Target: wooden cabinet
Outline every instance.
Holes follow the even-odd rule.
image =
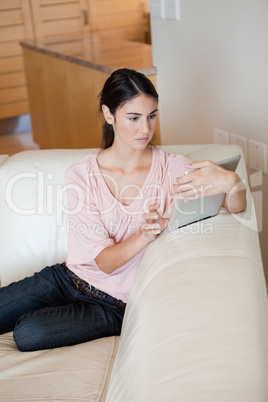
[[[59,35],[70,34],[70,33],[87,31],[89,27],[87,19],[87,5],[86,0],[31,0],[33,24],[34,24],[34,30],[35,38],[38,39]]]
[[[22,51],[19,42],[28,39],[40,39],[67,35],[78,32],[96,32],[108,37],[121,38],[143,42],[148,35],[148,21],[146,14],[148,0],[18,0],[0,0],[0,119],[21,115],[29,112],[22,55]],[[65,43],[67,50],[79,54],[83,46],[82,42]]]
[[[87,0],[88,2],[89,18],[91,30],[102,35],[108,36],[109,38],[114,37],[142,42],[146,42],[148,35],[149,27],[148,14],[149,4],[148,0]]]
[[[86,0],[0,0],[0,118],[7,118],[24,114],[29,113],[22,52],[19,42],[28,39],[36,39],[50,37],[56,35],[61,35],[88,30],[84,20],[84,12],[86,5]]]
[[[0,0],[0,118],[10,117],[28,113],[28,108],[27,93],[23,63],[22,49],[19,44],[20,39],[33,38],[33,33],[30,15],[30,5],[28,0]]]

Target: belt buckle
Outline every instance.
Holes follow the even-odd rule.
[[[89,285],[89,291],[87,292],[83,291],[83,289],[81,289],[81,292],[85,294],[86,296],[90,296],[90,295],[92,291],[92,286],[91,284],[87,284]],[[76,289],[80,291],[79,286],[81,282],[84,282],[83,279],[79,278],[76,282]]]
[[[79,278],[76,282],[76,289],[79,290],[79,283],[81,282],[81,278]]]
[[[90,295],[92,291],[92,287],[90,283],[89,286],[89,292],[86,293],[86,296],[90,296]]]

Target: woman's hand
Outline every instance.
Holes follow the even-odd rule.
[[[143,215],[145,221],[142,226],[141,230],[125,240],[121,242],[105,248],[101,251],[95,259],[98,266],[103,272],[110,274],[120,267],[128,262],[133,258],[152,241],[156,238],[158,234],[166,228],[169,220],[162,218],[157,210],[159,208],[159,204],[152,204],[149,208],[149,212]]]
[[[162,217],[159,213],[157,209],[158,207],[159,209],[159,204],[151,204],[149,207],[149,212],[144,214],[143,217],[145,221],[141,229],[143,236],[145,236],[148,241],[149,242],[155,239],[157,236],[159,234],[167,227],[169,220]]]
[[[228,193],[235,183],[235,173],[226,170],[210,161],[203,161],[199,162],[195,162],[184,165],[190,170],[195,169],[194,171],[188,173],[183,176],[176,179],[177,184],[173,185],[177,192],[177,198],[182,198],[186,201],[198,198],[221,193]]]
[[[184,166],[190,170],[195,169],[194,171],[188,173],[183,176],[176,179],[177,183],[173,186],[177,192],[175,197],[184,199],[186,202],[193,199],[209,196],[221,193],[226,193],[227,195],[224,201],[223,206],[227,208],[231,212],[240,212],[246,208],[246,199],[245,195],[246,191],[246,187],[239,177],[235,172],[229,171],[210,161],[192,162]]]

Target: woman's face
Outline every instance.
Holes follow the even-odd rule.
[[[143,149],[147,147],[152,138],[156,128],[157,120],[157,101],[152,97],[147,95],[141,94],[129,101],[116,111],[115,115],[111,115],[111,119],[108,123],[112,124],[115,133],[114,144],[117,145],[124,144],[134,149]],[[104,114],[105,116],[105,109]]]

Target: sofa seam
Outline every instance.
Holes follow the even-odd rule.
[[[111,362],[114,361],[113,357],[116,357],[115,351],[117,342],[117,336],[115,336],[112,344],[109,351],[109,355],[107,357],[106,363],[105,367],[107,367],[103,374],[103,376],[97,397],[98,398],[94,401],[98,402],[101,401],[104,396],[105,390],[107,384],[107,392],[108,390],[108,384],[107,380],[109,376],[109,374],[112,370],[111,366]],[[110,359],[109,367],[108,368],[107,365],[107,363]]]

